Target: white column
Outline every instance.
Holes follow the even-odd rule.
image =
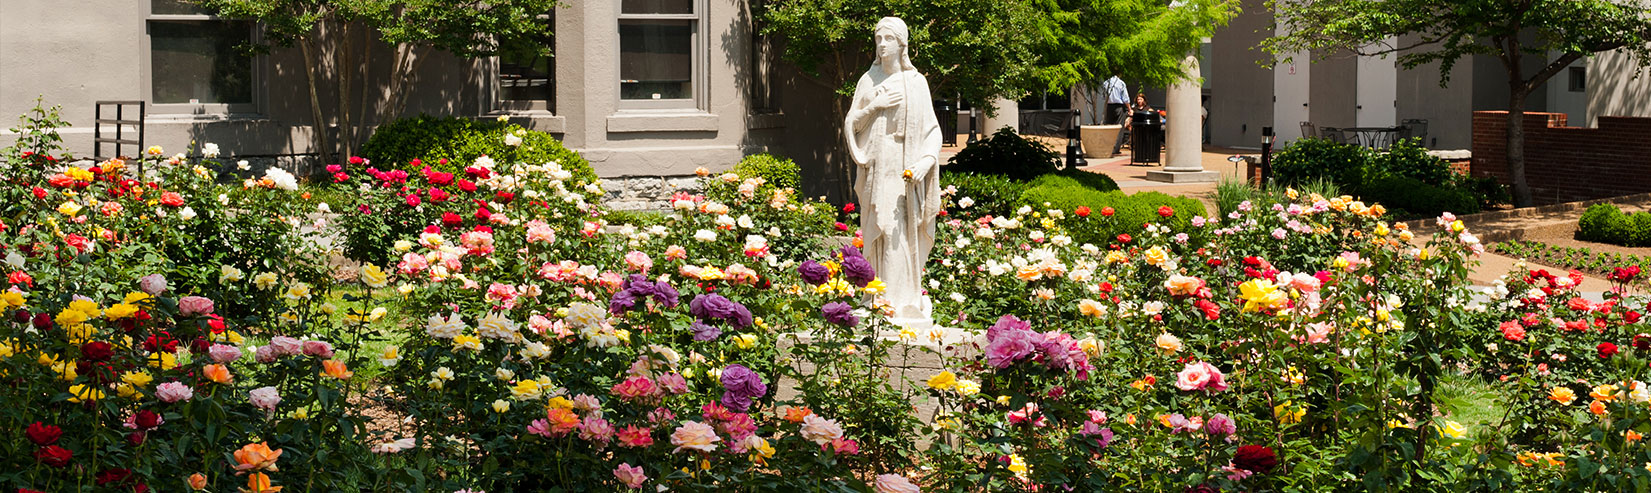
[[[996,115],[992,117],[985,117],[983,112],[982,125],[980,129],[982,133],[982,138],[988,137],[1001,128],[1007,126],[1013,129],[1018,133],[1018,105],[1016,101],[1004,98],[1000,98],[992,102]]]
[[[1200,74],[1199,66],[1196,57],[1188,56],[1182,61],[1186,72],[1186,78],[1171,85],[1167,90],[1166,97],[1169,122],[1166,130],[1166,150],[1165,171],[1178,172],[1196,172],[1203,171],[1201,160],[1201,93],[1198,81]]]
[[[1151,171],[1146,175],[1148,180],[1178,183],[1214,182],[1220,178],[1220,172],[1206,171],[1202,168],[1201,140],[1202,120],[1201,90],[1198,79],[1201,74],[1196,56],[1189,55],[1182,61],[1186,78],[1168,87],[1166,96],[1168,113],[1165,168],[1161,171]]]

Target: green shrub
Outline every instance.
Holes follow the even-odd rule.
[[[1141,192],[1131,195],[1121,191],[1098,191],[1084,188],[1075,181],[1062,177],[1052,177],[1042,186],[1030,187],[1023,195],[1023,201],[1035,208],[1041,207],[1055,209],[1071,214],[1080,206],[1090,207],[1091,216],[1073,223],[1071,234],[1075,242],[1102,245],[1109,243],[1120,233],[1138,235],[1147,222],[1166,222],[1175,230],[1186,230],[1192,217],[1205,214],[1204,204],[1195,199],[1172,196],[1158,192]],[[1173,215],[1167,220],[1160,217],[1157,212],[1162,205],[1173,208]],[[1114,216],[1104,217],[1100,211],[1106,207],[1112,207]]]
[[[1426,148],[1420,145],[1420,138],[1400,140],[1383,153],[1370,153],[1370,166],[1387,176],[1396,176],[1412,178],[1428,183],[1441,184],[1449,182],[1452,178],[1452,172],[1447,161],[1428,154]]]
[[[1091,189],[1101,191],[1107,191],[1120,190],[1115,181],[1105,174],[1068,168],[1056,172],[1055,175],[1070,178],[1080,183],[1084,186]]]
[[[1467,190],[1434,185],[1414,178],[1397,176],[1379,179],[1365,186],[1361,197],[1368,203],[1379,203],[1390,209],[1421,216],[1435,216],[1445,212],[1461,214],[1472,214],[1480,211],[1480,201]]]
[[[421,115],[417,117],[404,118],[378,128],[363,146],[360,153],[382,169],[403,169],[413,172],[427,165],[438,171],[455,173],[485,154],[500,164],[524,163],[539,164],[555,162],[574,175],[570,182],[574,185],[596,181],[596,176],[588,161],[575,152],[566,148],[549,133],[528,130],[503,121]],[[515,134],[523,141],[513,147],[505,142],[507,134]],[[410,165],[415,158],[421,161],[420,167]]]
[[[976,217],[985,215],[1002,216],[1012,215],[1015,210],[1023,204],[1021,196],[1029,187],[1028,183],[1000,176],[985,174],[943,172],[940,181],[941,188],[955,187],[954,200],[948,206],[948,213],[954,217]],[[973,204],[967,208],[960,207],[955,202],[968,197]]]
[[[1596,204],[1588,208],[1579,220],[1576,239],[1634,247],[1651,246],[1651,213],[1640,213],[1626,214],[1614,204]]]
[[[1040,142],[1023,138],[1006,126],[989,137],[968,146],[951,158],[945,171],[1001,175],[1012,178],[1026,180],[1057,171],[1055,163],[1060,155]]]
[[[1275,154],[1271,162],[1272,169],[1271,178],[1280,185],[1291,185],[1321,178],[1329,179],[1340,184],[1358,183],[1366,165],[1370,160],[1370,151],[1360,146],[1338,143],[1323,139],[1305,138],[1296,141]]]
[[[733,172],[744,178],[761,177],[765,179],[767,183],[779,188],[790,188],[795,189],[800,187],[801,179],[800,167],[791,159],[765,153],[760,153],[747,156],[734,166]]]

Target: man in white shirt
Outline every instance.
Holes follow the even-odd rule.
[[[1123,119],[1128,117],[1129,94],[1126,84],[1117,74],[1103,82],[1102,88],[1106,96],[1107,104],[1104,123],[1109,125],[1122,124]]]

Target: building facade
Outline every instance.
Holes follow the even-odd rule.
[[[546,15],[555,27],[551,57],[534,56],[531,50],[506,50],[499,57],[464,59],[436,51],[417,70],[403,115],[506,117],[526,127],[555,134],[569,147],[581,152],[603,177],[687,176],[700,166],[723,170],[749,153],[828,143],[826,122],[795,136],[781,96],[798,78],[777,68],[771,45],[753,30],[751,2],[715,2],[707,0],[611,0],[575,3]],[[147,102],[144,145],[162,145],[170,153],[196,143],[216,142],[227,155],[304,162],[312,152],[313,125],[304,63],[297,48],[278,48],[265,55],[246,57],[235,46],[260,39],[258,25],[203,14],[183,0],[85,0],[70,9],[53,0],[6,0],[0,4],[0,115],[20,115],[34,106],[37,95],[48,105],[61,105],[64,118],[74,126],[61,131],[75,156],[91,156],[96,101],[131,100]],[[368,103],[383,102],[391,48],[379,43],[366,61]],[[799,157],[821,163],[828,157],[816,151]],[[821,109],[799,108],[791,112],[819,117]],[[802,88],[817,97],[830,98],[830,91]]]

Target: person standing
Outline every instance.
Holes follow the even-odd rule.
[[[1129,95],[1125,82],[1115,73],[1112,77],[1103,82],[1102,88],[1106,95],[1107,104],[1104,124],[1113,125],[1122,124],[1122,121],[1128,118]]]

